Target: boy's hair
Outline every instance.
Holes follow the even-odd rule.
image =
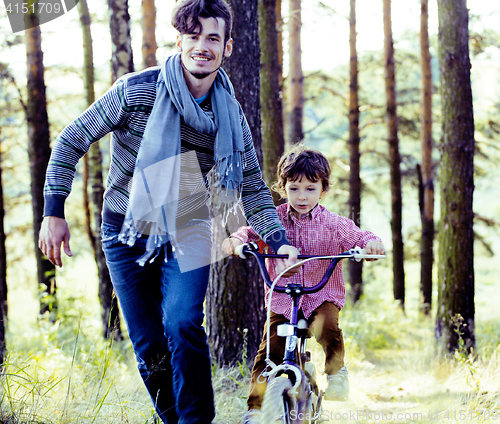
[[[321,180],[322,184],[322,188],[325,193],[330,189],[330,178],[331,170],[329,162],[323,154],[315,150],[308,149],[301,145],[299,145],[282,156],[278,164],[277,171],[277,182],[271,187],[280,194],[282,198],[286,197],[286,193],[285,186],[287,181],[294,182],[299,180],[305,176],[309,181],[316,182]]]
[[[192,34],[201,26],[198,18],[220,18],[224,20],[225,24],[224,44],[231,38],[231,34],[233,21],[233,13],[229,3],[225,0],[177,0],[176,4],[172,12],[172,26],[178,30],[180,34]]]

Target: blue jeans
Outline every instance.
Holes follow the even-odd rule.
[[[164,423],[195,424],[211,423],[215,415],[211,377],[210,358],[206,335],[202,325],[204,317],[203,305],[209,278],[209,264],[181,273],[170,243],[164,244],[161,254],[152,262],[142,267],[135,261],[145,253],[146,239],[138,239],[132,248],[118,241],[119,227],[102,223],[102,243],[112,282],[124,316],[137,360],[139,371],[159,415]],[[191,243],[182,249],[183,257],[195,260],[200,246],[210,246],[210,234],[198,229],[186,234]],[[198,249],[190,250],[192,245]]]

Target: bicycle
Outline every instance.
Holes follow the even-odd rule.
[[[261,254],[256,243],[252,242],[238,246],[235,250],[235,254],[246,260],[250,255],[256,258],[262,276],[270,289],[267,312],[267,334],[266,369],[271,369],[262,374],[267,378],[268,384],[261,408],[261,424],[269,424],[279,422],[286,424],[317,424],[321,421],[323,392],[319,391],[316,381],[316,373],[314,365],[311,361],[310,352],[306,351],[306,344],[308,329],[307,320],[298,320],[299,301],[303,294],[316,293],[324,287],[330,278],[337,264],[343,259],[357,260],[385,258],[385,255],[368,255],[362,248],[355,248],[338,255],[328,256],[298,255],[299,262],[283,271],[271,282],[265,264],[265,258],[278,259],[286,259],[288,255]],[[270,359],[270,318],[272,295],[274,291],[288,294],[292,298],[291,317],[289,322],[278,326],[277,331],[278,336],[286,337],[284,361],[279,365],[274,364]],[[312,287],[305,287],[299,284],[289,283],[285,286],[278,286],[276,282],[290,269],[311,260],[330,260],[331,262],[320,282]]]

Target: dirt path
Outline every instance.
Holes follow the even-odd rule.
[[[376,366],[368,362],[363,362],[350,368],[350,396],[348,401],[344,402],[325,401],[323,406],[325,422],[379,423],[383,422],[400,423],[467,423],[500,421],[499,384],[498,379],[486,370],[466,364],[459,365],[446,363],[431,367],[424,372],[416,365],[402,363],[389,368]],[[322,376],[318,378],[320,387],[326,387],[326,378]]]

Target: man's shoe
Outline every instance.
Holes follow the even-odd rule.
[[[349,395],[349,391],[348,372],[345,366],[340,369],[338,373],[334,375],[328,375],[327,379],[328,385],[324,394],[324,398],[327,400],[342,401],[347,400]]]
[[[259,424],[260,422],[260,417],[261,411],[257,409],[252,409],[244,413],[242,424]]]

